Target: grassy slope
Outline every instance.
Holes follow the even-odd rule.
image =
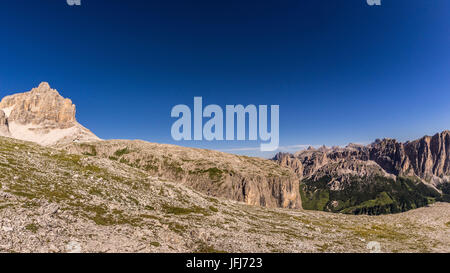
[[[60,151],[6,138],[0,138],[0,252],[65,252],[68,241],[76,241],[81,245],[82,251],[91,252],[224,252],[367,252],[366,244],[373,239],[381,243],[383,251],[394,252],[440,251],[446,253],[450,249],[448,231],[450,223],[448,205],[440,203],[432,207],[415,210],[408,213],[378,217],[343,215],[312,211],[281,209],[267,209],[207,196],[176,183],[149,176],[141,170],[113,160],[99,159],[86,155],[70,155]]]
[[[414,178],[406,177],[398,177],[396,180],[380,176],[368,177],[352,177],[350,180],[350,185],[343,190],[337,191],[330,190],[327,184],[331,181],[331,177],[323,176],[319,181],[303,180],[300,187],[302,198],[302,204],[304,209],[328,211],[355,214],[364,214],[375,215],[402,212],[432,204],[436,201],[443,201],[440,194]]]

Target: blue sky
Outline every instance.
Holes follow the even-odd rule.
[[[80,7],[69,7],[64,0],[40,1],[15,0],[2,2],[0,14],[0,96],[28,90],[46,80],[64,96],[71,98],[77,106],[77,120],[102,138],[142,139],[155,142],[222,150],[250,155],[271,156],[258,152],[259,141],[187,141],[177,142],[171,139],[170,129],[175,119],[170,117],[171,108],[177,104],[193,105],[193,96],[202,96],[204,104],[257,104],[280,104],[280,145],[286,150],[295,150],[304,145],[344,145],[350,142],[369,143],[377,138],[390,137],[405,141],[450,128],[450,0],[383,0],[380,7],[369,7],[364,0],[323,0],[265,1],[229,0],[201,1],[83,0]]]

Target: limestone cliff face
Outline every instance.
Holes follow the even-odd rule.
[[[298,178],[287,168],[281,167],[273,161],[230,154],[210,150],[196,149],[177,146],[152,143],[143,141],[109,140],[84,144],[73,143],[59,147],[70,153],[81,154],[104,158],[111,161],[117,161],[147,171],[149,175],[181,183],[205,194],[265,207],[301,208],[301,204]]]
[[[408,161],[403,168],[403,169],[411,167],[417,175],[423,178],[428,179],[434,176],[441,177],[450,175],[450,131],[446,131],[436,134],[433,137],[427,136],[415,141],[404,144],[404,148]]]
[[[288,208],[300,208],[300,203],[299,186],[298,182],[294,177],[284,176],[273,177],[262,175],[253,176],[249,175],[224,173],[219,181],[214,181],[200,174],[194,174],[188,172],[181,177],[181,181],[192,188],[212,195],[242,202],[247,204],[273,208],[277,207]]]
[[[79,124],[76,120],[75,115],[76,111],[75,106],[70,99],[64,98],[55,89],[51,89],[49,83],[43,82],[37,87],[28,92],[14,94],[3,98],[0,102],[0,135],[36,142],[45,145],[52,145],[61,142],[100,140],[93,133]]]
[[[17,122],[21,124],[31,124],[36,125],[45,123],[46,124],[52,125],[56,128],[67,128],[75,125],[75,105],[73,105],[71,100],[63,98],[56,90],[50,88],[48,83],[42,82],[37,88],[33,88],[30,92],[20,93],[5,97],[0,101],[0,109],[11,108],[10,114],[8,118],[9,122]]]

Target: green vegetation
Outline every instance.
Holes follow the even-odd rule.
[[[450,202],[450,183],[443,183],[438,186],[438,190],[439,189],[443,192],[442,197],[438,198],[437,201],[448,202]]]
[[[207,200],[210,202],[218,204],[219,202],[219,200],[215,198],[209,197],[207,197]]]
[[[13,206],[13,204],[8,203],[6,204],[0,204],[0,210],[6,208]]]
[[[301,198],[302,202],[302,206],[304,209],[311,210],[325,210],[327,205],[329,201],[329,192],[325,190],[312,192],[309,196],[305,189],[307,187],[303,184],[301,184],[300,187]]]
[[[122,157],[120,156],[131,153],[131,151],[127,148],[129,147],[124,147],[126,148],[116,150],[114,153],[114,156],[118,157]]]
[[[144,165],[143,169],[147,171],[157,172],[159,168],[157,167],[159,166],[149,163],[145,165]]]
[[[372,215],[376,215],[386,213],[390,213],[391,207],[394,206],[394,202],[390,196],[385,192],[383,192],[377,195],[376,199],[372,199],[367,201],[362,202],[361,204],[356,206],[344,209],[340,212],[344,213],[367,214]]]
[[[30,231],[34,233],[36,233],[38,231],[39,227],[39,226],[33,223],[26,225],[25,228]]]
[[[162,245],[158,242],[150,242],[150,246],[151,245],[155,247],[159,247]]]
[[[106,206],[100,206],[84,205],[79,203],[80,208],[82,211],[82,215],[89,219],[93,221],[98,225],[106,226],[115,225],[121,225],[128,224],[132,226],[138,226],[142,221],[141,217],[136,217],[130,216],[123,214],[123,212],[119,210],[115,210],[111,212],[107,210]]]
[[[187,228],[183,225],[175,222],[170,222],[169,224],[168,222],[169,229],[176,233],[180,234],[184,234],[185,233]]]
[[[224,171],[219,169],[215,167],[207,169],[204,170],[198,169],[188,172],[191,174],[197,174],[195,175],[202,174],[208,174],[208,176],[212,181],[216,182],[221,180],[223,175]]]
[[[102,196],[102,191],[100,189],[93,187],[89,190],[89,194],[93,195]]]
[[[197,242],[197,248],[195,252],[196,253],[227,253],[224,251],[218,250],[213,247],[214,246],[209,245],[206,243],[202,241],[198,241],[200,242]]]
[[[385,240],[405,241],[411,237],[407,234],[401,233],[397,231],[395,227],[390,226],[386,224],[380,224],[376,225],[374,224],[368,227],[359,227],[361,226],[349,227],[349,228],[356,236],[364,238],[368,240],[380,240],[387,239]]]
[[[97,155],[97,151],[95,146],[93,145],[83,143],[81,144],[80,145],[80,146],[86,149],[89,149],[89,151],[81,153],[84,155],[91,156],[95,156]]]
[[[181,178],[182,173],[184,173],[184,171],[182,167],[178,163],[174,162],[169,162],[169,160],[165,159],[164,162],[164,166],[174,177],[178,179]]]
[[[380,176],[366,177],[351,177],[348,184],[344,189],[336,191],[330,189],[328,185],[332,178],[329,176],[324,176],[316,181],[306,179],[302,181],[300,188],[303,209],[318,210],[344,213],[351,214],[363,214],[374,215],[403,212],[412,209],[425,206],[434,202],[439,198],[440,194],[414,178],[406,177],[398,177],[396,180]]]
[[[209,206],[209,209],[214,212],[218,212],[218,209],[213,206]]]
[[[210,214],[209,213],[207,210],[197,206],[194,206],[190,208],[177,207],[168,205],[166,204],[167,205],[163,205],[163,209],[164,209],[166,213],[170,214],[181,215],[185,215],[193,213],[200,214],[202,214],[206,216]]]

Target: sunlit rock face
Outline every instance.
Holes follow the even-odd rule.
[[[377,140],[373,143],[367,146],[351,144],[346,147],[322,147],[318,149],[310,148],[293,154],[285,153],[279,153],[274,158],[281,166],[290,168],[294,171],[301,182],[300,188],[303,194],[302,199],[304,208],[340,212],[376,214],[398,212],[430,204],[435,201],[450,201],[450,131],[445,131],[431,136],[425,136],[417,140],[402,143],[392,139]]]
[[[76,110],[75,106],[70,99],[62,97],[57,90],[51,88],[48,83],[42,82],[39,86],[27,92],[14,94],[3,98],[0,102],[0,135],[35,142],[44,145],[51,145],[63,142],[100,140],[98,137],[77,122],[75,116]]]

